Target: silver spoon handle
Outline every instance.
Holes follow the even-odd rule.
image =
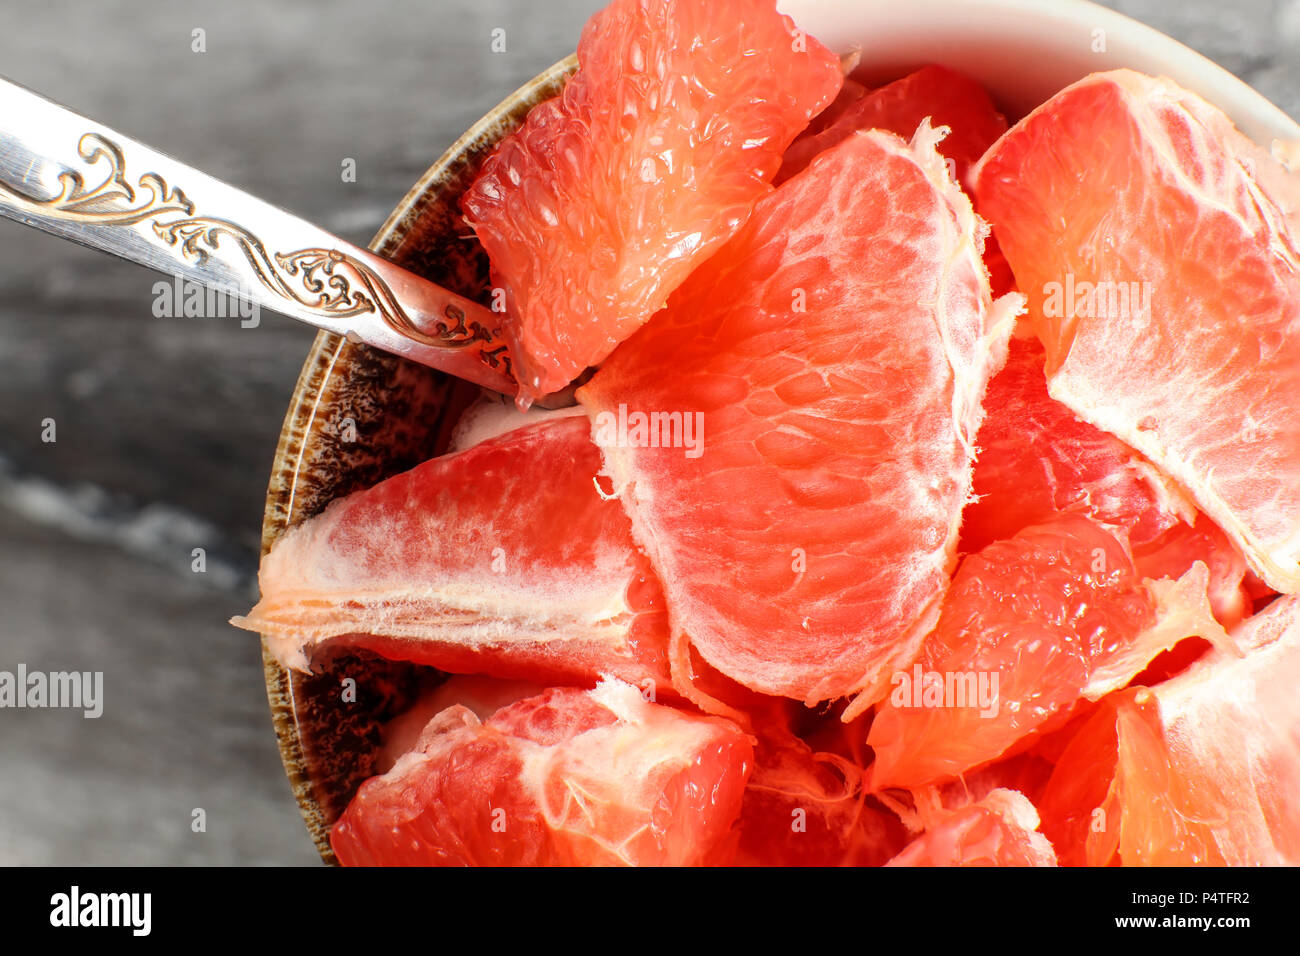
[[[0,78],[0,215],[175,276],[238,295],[270,309],[504,393],[516,392],[506,347],[498,335],[500,315],[178,161]]]

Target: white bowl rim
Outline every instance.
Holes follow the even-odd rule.
[[[1245,82],[1201,54],[1152,27],[1089,0],[890,0],[778,0],[778,9],[790,15],[800,27],[841,53],[860,47],[864,63],[880,66],[882,74],[899,74],[902,68],[934,61],[964,72],[988,86],[996,99],[1013,107],[1015,112],[1026,112],[1060,89],[1089,73],[1124,67],[1166,77],[1195,92],[1225,112],[1244,134],[1268,148],[1273,140],[1300,141],[1300,124]],[[1031,77],[1029,99],[1020,99],[1008,76]],[[1092,50],[1097,31],[1102,31],[1105,50]]]

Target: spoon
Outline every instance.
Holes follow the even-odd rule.
[[[514,395],[517,390],[506,345],[500,337],[500,315],[284,211],[0,77],[0,215],[64,238],[211,288],[502,393]]]

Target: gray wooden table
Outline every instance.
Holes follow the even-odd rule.
[[[278,430],[312,331],[269,314],[252,330],[231,319],[154,318],[152,273],[0,221],[0,669],[104,671],[105,713],[95,721],[66,710],[0,710],[0,864],[307,864],[316,860],[279,765],[261,684],[257,642],[224,622],[252,600],[262,499]],[[363,244],[425,167],[473,121],[519,84],[573,49],[581,25],[602,0],[369,0],[281,0],[277,3],[6,0],[0,67],[6,75]],[[1300,0],[1121,1],[1112,5],[1179,38],[1237,73],[1294,115],[1300,115]],[[206,549],[206,571],[191,569],[195,547]],[[355,160],[356,182],[343,182],[341,164]],[[56,442],[42,441],[45,419],[54,419]],[[490,48],[497,29],[505,30],[505,53]],[[199,807],[205,812],[205,833],[190,826]],[[195,53],[194,31],[202,29],[206,50]]]

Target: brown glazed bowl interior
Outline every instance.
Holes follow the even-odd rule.
[[[332,500],[402,472],[442,452],[458,415],[479,390],[448,376],[322,330],[304,362],[280,435],[266,498],[261,548],[263,556],[285,531],[321,511]],[[422,690],[441,678],[428,668],[387,661],[364,652],[339,653],[325,660],[312,676],[285,671],[271,656],[262,642],[267,691],[282,760],[309,831],[326,862],[336,862],[328,842],[329,831],[362,781],[369,776],[383,723],[409,706]],[[577,63],[571,56],[530,81],[487,114],[436,161],[396,207],[369,246],[377,254],[486,305],[490,291],[487,257],[460,217],[460,197],[497,141],[516,128],[534,105],[557,94]]]

